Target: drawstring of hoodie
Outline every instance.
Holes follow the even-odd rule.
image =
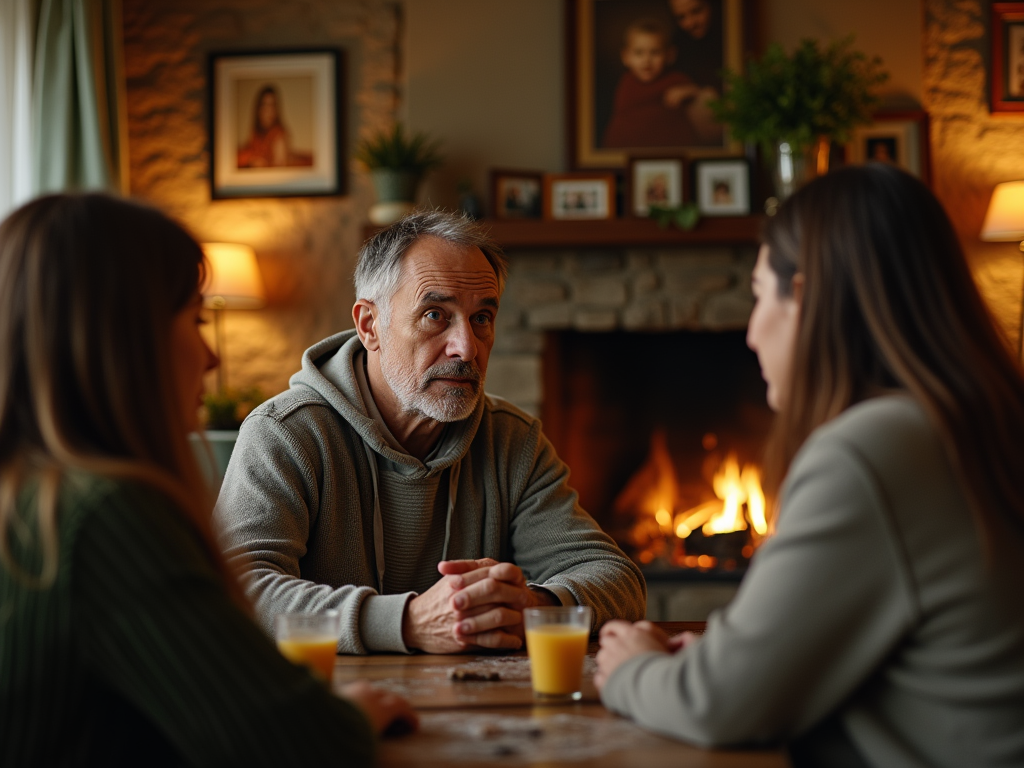
[[[374,512],[373,527],[374,548],[377,576],[377,588],[378,594],[385,595],[384,588],[385,560],[384,549],[383,521],[379,498],[378,482],[378,472],[376,454],[367,443],[363,442],[363,446],[369,465],[372,479]],[[449,470],[449,488],[445,528],[445,536],[441,560],[446,560],[450,541],[451,526],[457,494],[457,488],[461,465],[461,459],[453,464]]]

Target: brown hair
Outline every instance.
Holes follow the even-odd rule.
[[[197,530],[233,597],[241,600],[241,591],[228,573],[212,533],[208,492],[187,438],[170,352],[170,333],[173,317],[195,297],[206,271],[199,245],[178,225],[156,210],[101,194],[43,196],[17,210],[0,225],[0,399],[0,563],[42,587],[52,582],[58,565],[56,507],[61,483],[75,470],[145,483],[166,495]],[[26,574],[13,562],[10,541],[21,491],[39,481],[36,528],[44,563],[39,574]]]
[[[764,228],[769,264],[778,277],[780,295],[791,295],[793,275],[803,273],[804,289],[790,388],[781,407],[768,456],[767,477],[776,491],[793,458],[812,431],[852,405],[885,388],[902,388],[920,403],[939,432],[980,525],[991,544],[998,522],[1024,532],[1024,486],[1019,479],[1020,440],[1024,430],[1024,375],[1007,342],[990,315],[973,280],[953,226],[938,200],[920,181],[890,165],[873,163],[828,173],[794,194]]]
[[[659,19],[652,17],[642,17],[631,22],[624,31],[623,36],[623,47],[628,48],[630,44],[630,38],[634,33],[655,35],[660,37],[663,45],[667,48],[672,47],[672,36],[668,25]]]

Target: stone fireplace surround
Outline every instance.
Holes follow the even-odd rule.
[[[496,339],[488,367],[487,391],[505,398],[539,417],[544,399],[544,374],[542,365],[546,331],[610,332],[728,331],[745,329],[754,302],[749,283],[756,256],[755,246],[728,246],[626,249],[509,250],[509,278],[498,315]],[[655,620],[705,620],[709,612],[726,604],[736,592],[736,583],[707,580],[684,583],[648,579],[648,618]]]
[[[545,332],[557,330],[649,332],[687,330],[725,331],[745,329],[753,303],[749,282],[757,251],[753,246],[726,247],[716,246],[654,249],[562,250],[557,251],[509,250],[509,277],[498,316],[496,339],[488,367],[487,391],[505,398],[534,415],[539,415],[544,396],[542,364]]]

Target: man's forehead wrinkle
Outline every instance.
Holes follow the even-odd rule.
[[[447,272],[442,270],[431,270],[415,275],[415,294],[418,301],[424,301],[429,294],[454,298],[453,293],[458,292],[484,292],[489,291],[497,295],[498,289],[498,282],[493,274]]]

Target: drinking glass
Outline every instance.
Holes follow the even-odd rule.
[[[523,613],[527,647],[530,660],[532,687],[536,697],[549,700],[575,701],[581,698],[583,664],[589,641],[592,617],[591,608],[583,606],[543,607],[525,609]]]
[[[277,615],[275,622],[277,646],[281,653],[293,663],[307,666],[314,674],[330,685],[332,679],[341,627],[340,613],[336,610],[329,610],[318,613],[304,613],[294,612]]]

